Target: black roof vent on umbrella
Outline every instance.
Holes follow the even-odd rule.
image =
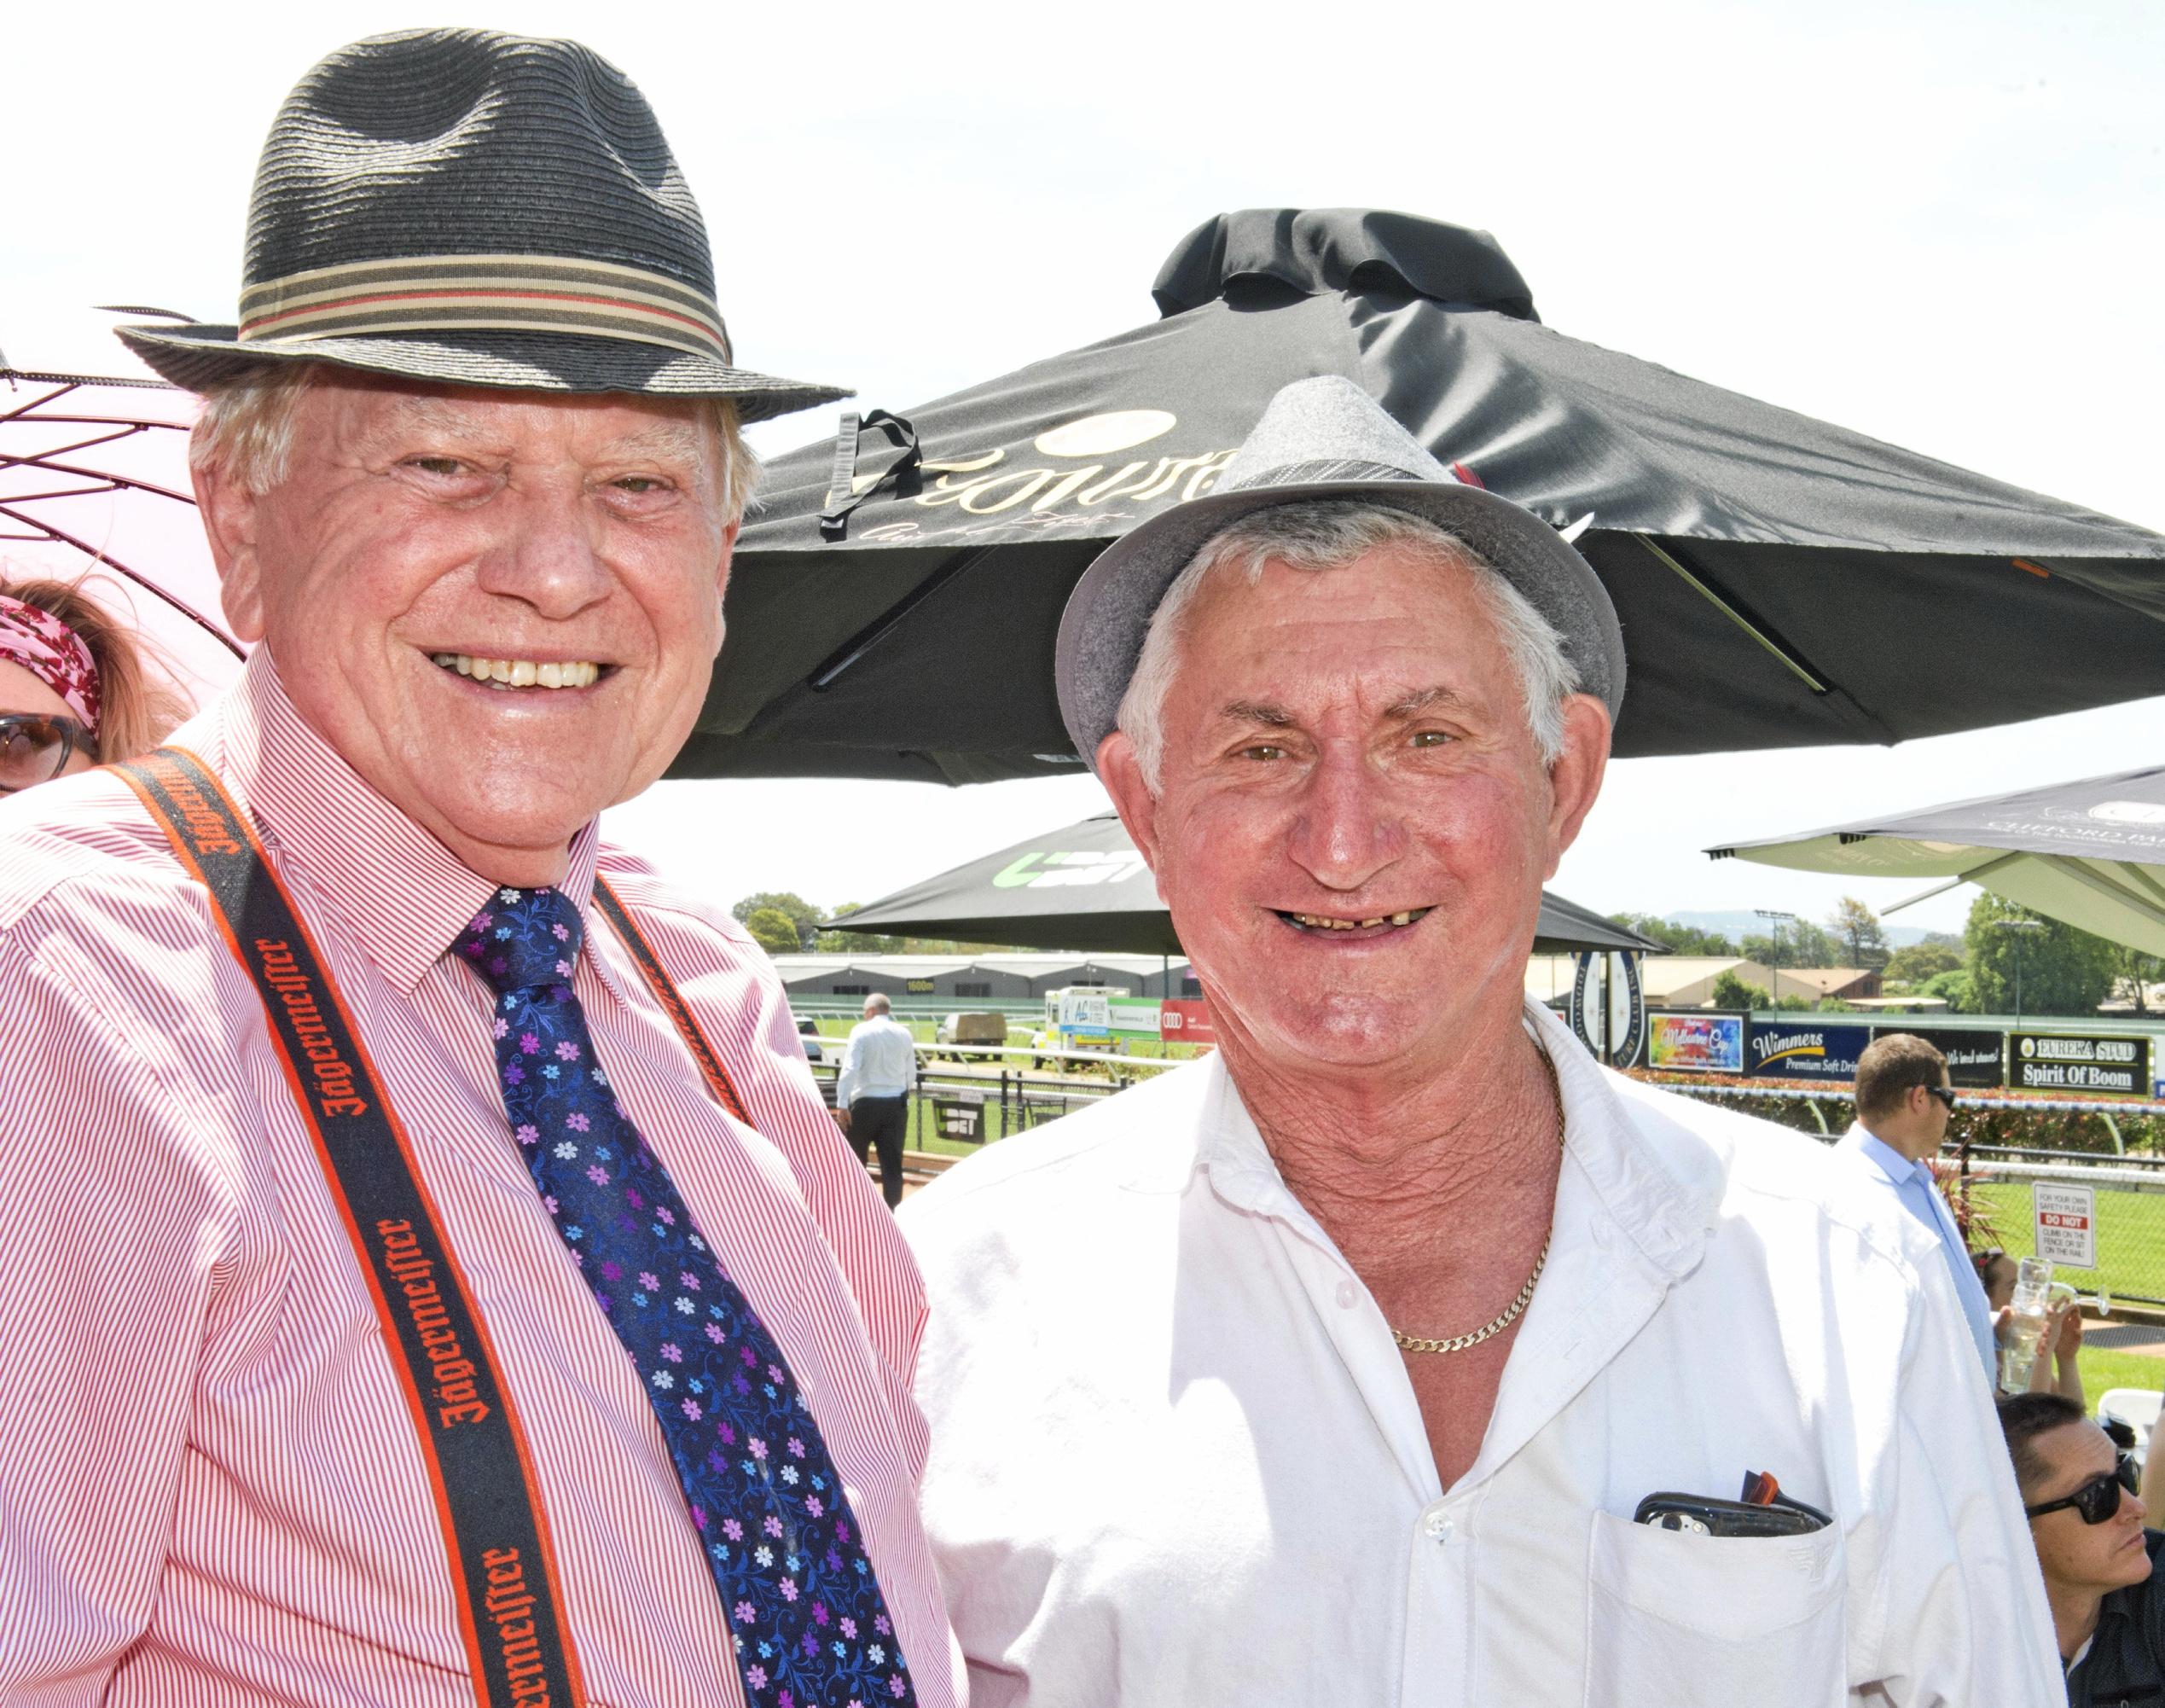
[[[1222,297],[1235,307],[1266,307],[1291,297],[1342,292],[1396,291],[1448,305],[1493,311],[1523,320],[1539,321],[1528,284],[1500,245],[1486,232],[1380,209],[1247,209],[1215,216],[1187,235],[1170,254],[1153,284],[1152,294],[1163,317],[1178,315]]]

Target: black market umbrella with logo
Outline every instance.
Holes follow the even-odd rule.
[[[1619,608],[1632,673],[1616,747],[1625,757],[1907,739],[2165,693],[2165,537],[1576,340],[1541,323],[1519,272],[1488,235],[1403,215],[1353,210],[1261,210],[1214,218],[1179,245],[1157,278],[1158,321],[961,392],[778,458],[740,543],[728,598],[729,632],[711,695],[676,774],[891,776],[957,782],[1059,772],[1077,764],[1056,711],[1051,670],[1057,618],[1073,581],[1106,543],[1170,505],[1204,493],[1280,386],[1319,373],[1356,380],[1444,462],[1578,536]]]
[[[827,928],[848,932],[905,934],[1029,949],[1170,956],[1183,953],[1150,872],[1115,814],[1108,810],[943,872],[830,922]],[[1663,946],[1560,898],[1543,892],[1534,952],[1560,955],[1584,950],[1663,953]]]
[[[1733,857],[1772,866],[1860,875],[1942,879],[1942,882],[1895,905],[1901,908],[1967,881],[2086,932],[2155,955],[2165,955],[2165,765],[1865,820],[1821,831],[1709,850],[1714,858]]]

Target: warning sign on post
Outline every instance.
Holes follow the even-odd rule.
[[[2036,1253],[2057,1264],[2086,1269],[2097,1268],[2093,1190],[2091,1187],[2039,1183],[2033,1186]]]
[[[983,1092],[963,1091],[932,1100],[932,1106],[938,1137],[975,1145],[985,1142],[985,1095]]]

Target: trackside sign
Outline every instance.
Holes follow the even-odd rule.
[[[2097,1268],[2094,1188],[2087,1186],[2040,1183],[2032,1185],[2036,1254],[2060,1265],[2087,1269]]]
[[[2009,1061],[2011,1083],[2020,1089],[2136,1095],[2146,1095],[2150,1088],[2150,1039],[2141,1035],[2085,1035],[2017,1032],[2010,1034]]]

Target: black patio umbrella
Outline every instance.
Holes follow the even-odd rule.
[[[728,599],[729,634],[712,694],[676,774],[908,776],[955,782],[1057,772],[1076,765],[1051,685],[1053,633],[1068,590],[1102,545],[1170,504],[1204,493],[1280,386],[1319,373],[1354,378],[1443,461],[1578,537],[1619,608],[1632,673],[1616,747],[1624,757],[1906,739],[2165,693],[2165,537],[1568,338],[1539,323],[1525,281],[1488,235],[1398,213],[1266,209],[1214,218],[1177,247],[1156,281],[1161,320],[892,417],[876,412],[775,462],[739,549]]]
[[[1945,880],[1894,906],[1900,908],[1968,881],[2084,931],[2156,955],[2165,955],[2165,766],[2147,768],[1860,821],[1831,828],[1709,850],[1715,859],[1733,857],[1777,867],[1872,876],[1930,877]]]
[[[828,929],[881,934],[896,933],[1053,950],[1177,955],[1183,952],[1144,861],[1114,813],[1108,810],[937,874],[828,923]],[[1663,946],[1558,897],[1543,892],[1535,952],[1556,955],[1586,950],[1664,953]]]

